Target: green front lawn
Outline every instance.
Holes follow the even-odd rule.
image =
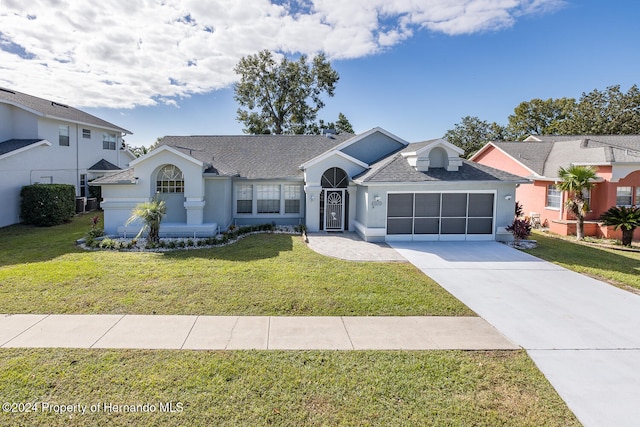
[[[0,425],[7,426],[161,425],[166,426],[370,426],[579,426],[578,422],[524,351],[508,352],[470,352],[448,351],[410,352],[355,351],[347,352],[324,351],[304,352],[257,351],[215,352],[193,351],[72,350],[49,349],[18,350],[0,350],[0,399],[4,402],[27,403],[38,402],[35,413],[0,413]],[[60,414],[42,410],[42,403],[53,405],[86,405],[87,414]],[[114,408],[145,404],[150,412],[114,412]]]
[[[527,251],[530,254],[562,266],[568,269],[606,281],[623,288],[640,289],[640,252],[634,252],[605,248],[587,244],[578,243],[574,240],[557,237],[540,232],[535,232],[532,238],[538,241],[538,247]]]
[[[580,424],[524,351],[467,352],[455,351],[218,351],[166,351],[51,349],[0,349],[0,401],[7,404],[0,413],[0,425],[16,426],[153,425],[270,425],[291,426],[310,425],[539,426],[571,426]],[[299,236],[273,235],[250,236],[229,247],[162,253],[84,252],[72,243],[90,228],[90,216],[82,216],[63,226],[41,229],[17,225],[0,230],[0,313],[119,313],[271,315],[473,315],[471,311],[411,265],[398,263],[351,263],[321,256],[306,247]],[[84,405],[87,413],[56,414],[63,404],[76,411]],[[135,408],[152,412],[114,412]],[[11,413],[27,409],[35,412]]]
[[[0,313],[90,313],[240,315],[474,315],[474,313],[409,263],[354,263],[322,256],[307,248],[300,236],[269,234],[248,236],[234,244],[220,248],[187,250],[161,253],[142,253],[81,250],[74,245],[74,240],[82,237],[90,227],[91,216],[78,216],[70,224],[49,228],[14,226],[0,229]]]

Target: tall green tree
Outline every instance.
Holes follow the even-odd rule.
[[[339,76],[322,53],[310,60],[303,54],[296,62],[284,58],[278,63],[270,51],[264,50],[256,54],[243,57],[233,70],[241,77],[234,87],[234,97],[241,107],[237,112],[237,120],[245,125],[244,132],[254,134],[272,133],[277,134],[306,134],[312,129],[319,110],[324,107],[323,96],[333,96]]]
[[[566,168],[560,167],[558,171],[558,177],[562,180],[555,185],[560,191],[567,192],[569,196],[565,204],[568,210],[574,214],[577,223],[576,230],[576,236],[577,240],[584,240],[584,219],[585,215],[588,211],[589,207],[584,197],[584,193],[592,188],[594,179],[596,178],[596,173],[595,169],[589,166],[572,165]]]
[[[489,123],[474,116],[467,116],[462,118],[461,123],[455,124],[454,129],[448,130],[443,138],[452,144],[464,149],[464,156],[468,158],[490,141],[504,140],[505,128],[494,122]]]
[[[596,89],[589,93],[583,93],[575,108],[565,121],[558,125],[558,134],[570,135],[591,134],[640,134],[640,90],[637,85],[633,85],[626,93],[622,92],[619,85],[607,87],[603,92]]]
[[[324,120],[320,119],[317,124],[313,124],[309,125],[306,133],[311,134],[322,134],[324,130],[331,130],[338,134],[343,133],[348,133],[352,134],[355,133],[351,124],[343,113],[339,113],[338,121],[334,122],[330,122],[326,123]]]
[[[576,108],[576,101],[572,98],[549,99],[545,100],[536,98],[529,101],[522,102],[514,109],[514,113],[508,117],[507,133],[510,139],[517,140],[522,140],[532,134],[541,135],[549,135],[558,134],[562,123],[568,119],[573,113]]]

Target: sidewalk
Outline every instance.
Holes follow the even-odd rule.
[[[440,349],[487,350],[502,349],[506,350],[521,349],[480,317],[279,317],[257,316],[113,315],[54,315],[16,314],[12,315],[0,315],[0,348],[33,347],[158,349],[223,350],[255,349],[264,350],[426,350]]]

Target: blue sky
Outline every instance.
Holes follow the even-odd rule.
[[[235,120],[237,105],[233,99],[233,66],[241,56],[266,48],[289,55],[325,51],[341,77],[334,97],[329,99],[318,117],[335,122],[339,111],[345,114],[358,133],[379,126],[411,142],[440,137],[467,115],[504,124],[518,103],[535,98],[579,97],[582,93],[619,84],[625,92],[631,85],[640,83],[639,4],[631,0],[607,2],[568,0],[436,0],[419,5],[407,0],[320,0],[271,3],[265,0],[171,0],[147,10],[130,10],[124,19],[117,0],[105,3],[99,11],[86,9],[85,2],[60,0],[69,7],[51,13],[49,0],[35,0],[27,5],[15,0],[0,0],[0,86],[71,104],[134,132],[125,139],[133,146],[149,145],[163,135],[240,134],[243,126]]]

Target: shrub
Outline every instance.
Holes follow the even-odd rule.
[[[45,227],[57,225],[64,223],[74,216],[75,212],[75,190],[74,186],[65,184],[35,184],[22,187],[20,194],[21,198],[21,213],[20,215],[24,223]]]
[[[613,206],[601,215],[600,218],[604,225],[614,227],[615,230],[622,229],[622,244],[625,246],[631,246],[635,229],[640,227],[640,208],[638,207]]]
[[[515,240],[518,241],[526,238],[531,235],[531,222],[527,219],[520,219],[516,218],[511,225],[507,226],[506,229],[507,231],[511,232]]]

